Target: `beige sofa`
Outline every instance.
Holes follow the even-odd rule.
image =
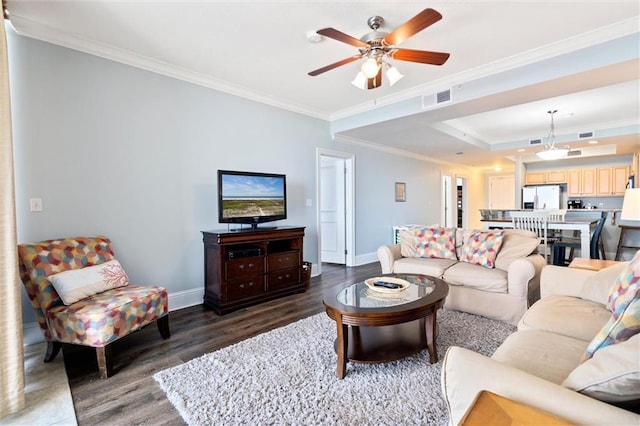
[[[383,273],[408,273],[429,275],[444,279],[449,285],[449,293],[445,302],[445,308],[463,311],[515,324],[516,325],[529,306],[539,298],[539,282],[540,272],[546,263],[543,257],[536,253],[539,241],[533,232],[521,230],[506,230],[495,261],[495,267],[491,268],[451,259],[408,256],[403,256],[404,244],[414,244],[405,240],[410,238],[410,232],[401,233],[402,243],[382,246],[376,251]],[[459,229],[456,233],[456,251],[459,253],[467,235],[472,231]]]
[[[581,363],[581,359],[588,345],[613,315],[606,307],[608,293],[620,271],[628,266],[626,262],[598,272],[555,266],[545,266],[541,276],[541,299],[530,308],[520,321],[517,332],[508,337],[490,358],[460,347],[449,347],[443,361],[441,381],[442,391],[448,406],[451,424],[459,424],[481,390],[486,390],[549,413],[573,423],[583,425],[640,425],[640,416],[612,404],[637,409],[640,398],[640,333],[628,340],[598,349],[592,358]]]

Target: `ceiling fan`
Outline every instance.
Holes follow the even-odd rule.
[[[344,33],[331,27],[318,30],[318,34],[349,44],[358,48],[360,53],[337,62],[309,72],[308,75],[315,76],[362,58],[367,58],[358,74],[352,83],[363,89],[373,89],[381,86],[382,78],[382,72],[383,64],[387,69],[387,75],[392,85],[404,76],[384,59],[389,58],[404,61],[436,65],[443,65],[449,58],[449,53],[397,48],[396,46],[412,36],[440,20],[443,16],[433,9],[427,8],[405,23],[388,33],[378,30],[385,20],[379,16],[373,16],[368,19],[367,24],[373,31],[358,39]]]

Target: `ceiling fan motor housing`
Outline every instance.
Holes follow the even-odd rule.
[[[375,31],[380,27],[383,25],[384,21],[383,17],[377,16],[371,16],[367,21],[368,26]]]

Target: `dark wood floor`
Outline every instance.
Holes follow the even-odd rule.
[[[157,372],[256,335],[324,311],[322,303],[322,296],[325,289],[336,284],[357,282],[381,273],[379,262],[353,268],[323,263],[321,276],[313,277],[308,291],[268,302],[220,316],[199,306],[195,306],[170,313],[171,339],[162,340],[154,324],[111,344],[114,373],[109,379],[99,379],[94,350],[75,346],[64,346],[63,351],[77,418],[79,425],[115,424],[119,425],[148,424],[158,425],[167,424],[174,425],[185,424],[152,377]]]

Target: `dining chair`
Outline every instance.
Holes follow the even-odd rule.
[[[567,210],[568,209],[549,209],[545,210],[548,214],[548,222],[564,222]],[[550,228],[548,231],[548,243],[553,244],[557,241],[562,238],[562,231]]]
[[[515,211],[510,213],[514,230],[515,229],[523,229],[532,231],[537,235],[541,245],[543,245],[543,256],[548,263],[548,256],[549,230],[548,226],[549,216],[549,211],[545,210],[538,210],[536,211]]]
[[[130,285],[127,275],[115,256],[110,240],[105,236],[67,238],[20,244],[18,246],[20,276],[35,312],[37,320],[47,344],[44,362],[52,361],[60,351],[62,343],[81,345],[95,348],[100,378],[107,378],[111,373],[110,343],[156,321],[162,339],[168,339],[170,335],[168,316],[168,294],[165,288],[157,286]]]
[[[573,260],[574,254],[574,249],[581,249],[581,242],[579,238],[573,237],[566,237],[553,243],[553,250],[552,263],[555,265],[566,266]],[[608,216],[608,212],[602,212],[601,217],[598,222],[591,237],[589,258],[606,260],[603,241],[602,240],[602,231]],[[570,249],[569,258],[566,260],[566,248]],[[581,257],[586,257],[586,253],[581,253]]]
[[[545,210],[548,214],[548,220],[551,221],[563,221],[565,220],[565,216],[567,212],[567,209],[547,209],[549,210]]]

